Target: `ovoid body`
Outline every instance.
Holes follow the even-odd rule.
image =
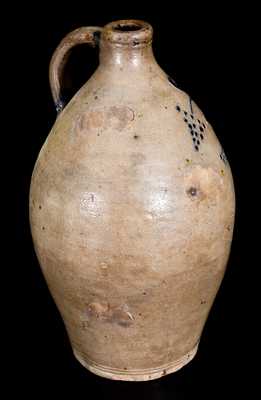
[[[205,322],[223,277],[229,254],[233,230],[235,203],[232,175],[223,150],[211,126],[193,100],[176,86],[155,61],[152,50],[152,27],[144,21],[115,21],[103,28],[93,27],[81,28],[68,35],[61,43],[54,54],[50,67],[51,88],[59,113],[56,121],[41,150],[33,172],[30,194],[30,222],[35,249],[47,284],[64,321],[75,356],[87,368],[97,374],[111,379],[128,380],[150,380],[178,370],[192,359],[195,354]],[[66,55],[73,45],[86,42],[100,47],[100,64],[95,73],[64,108],[60,98],[60,84]]]

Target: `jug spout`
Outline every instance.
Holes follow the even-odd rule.
[[[137,69],[138,68],[149,61],[153,63],[155,61],[152,49],[152,44],[153,30],[151,25],[146,22],[138,20],[120,20],[107,24],[102,30],[100,42],[100,65],[106,65],[106,69],[110,66],[118,68],[122,68],[127,65],[131,68]]]

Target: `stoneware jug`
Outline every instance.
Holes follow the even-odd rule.
[[[83,366],[96,374],[112,379],[136,381],[154,379],[176,371],[192,360],[196,353],[205,322],[223,277],[230,250],[233,229],[235,203],[233,182],[230,168],[224,152],[211,126],[200,109],[188,95],[175,86],[174,82],[157,64],[152,52],[152,28],[148,23],[137,20],[119,20],[103,27],[84,27],[67,34],[56,50],[50,63],[50,85],[58,113],[57,119],[41,150],[33,172],[30,193],[30,219],[33,241],[43,274],[64,322],[75,356]],[[70,48],[83,42],[100,48],[100,63],[94,74],[65,107],[60,97],[63,67]]]

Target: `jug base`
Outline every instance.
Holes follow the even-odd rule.
[[[173,373],[177,371],[190,362],[195,356],[197,352],[198,346],[198,342],[195,347],[190,351],[179,359],[169,363],[161,366],[157,368],[146,369],[132,370],[122,370],[99,365],[94,362],[90,360],[86,361],[81,357],[77,351],[73,351],[74,355],[79,362],[87,369],[93,373],[99,376],[109,379],[113,380],[132,381],[145,381],[157,379],[168,374]]]

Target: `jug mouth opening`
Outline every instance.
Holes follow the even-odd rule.
[[[134,47],[141,47],[148,44],[152,41],[153,30],[151,25],[145,21],[139,20],[119,20],[108,24],[103,28],[102,36],[104,39],[116,44],[120,46],[122,45],[126,45]]]
[[[138,21],[132,22],[127,21],[125,22],[120,22],[112,26],[112,29],[117,31],[124,32],[136,31],[140,30],[144,27],[143,24],[139,23],[136,22]]]

